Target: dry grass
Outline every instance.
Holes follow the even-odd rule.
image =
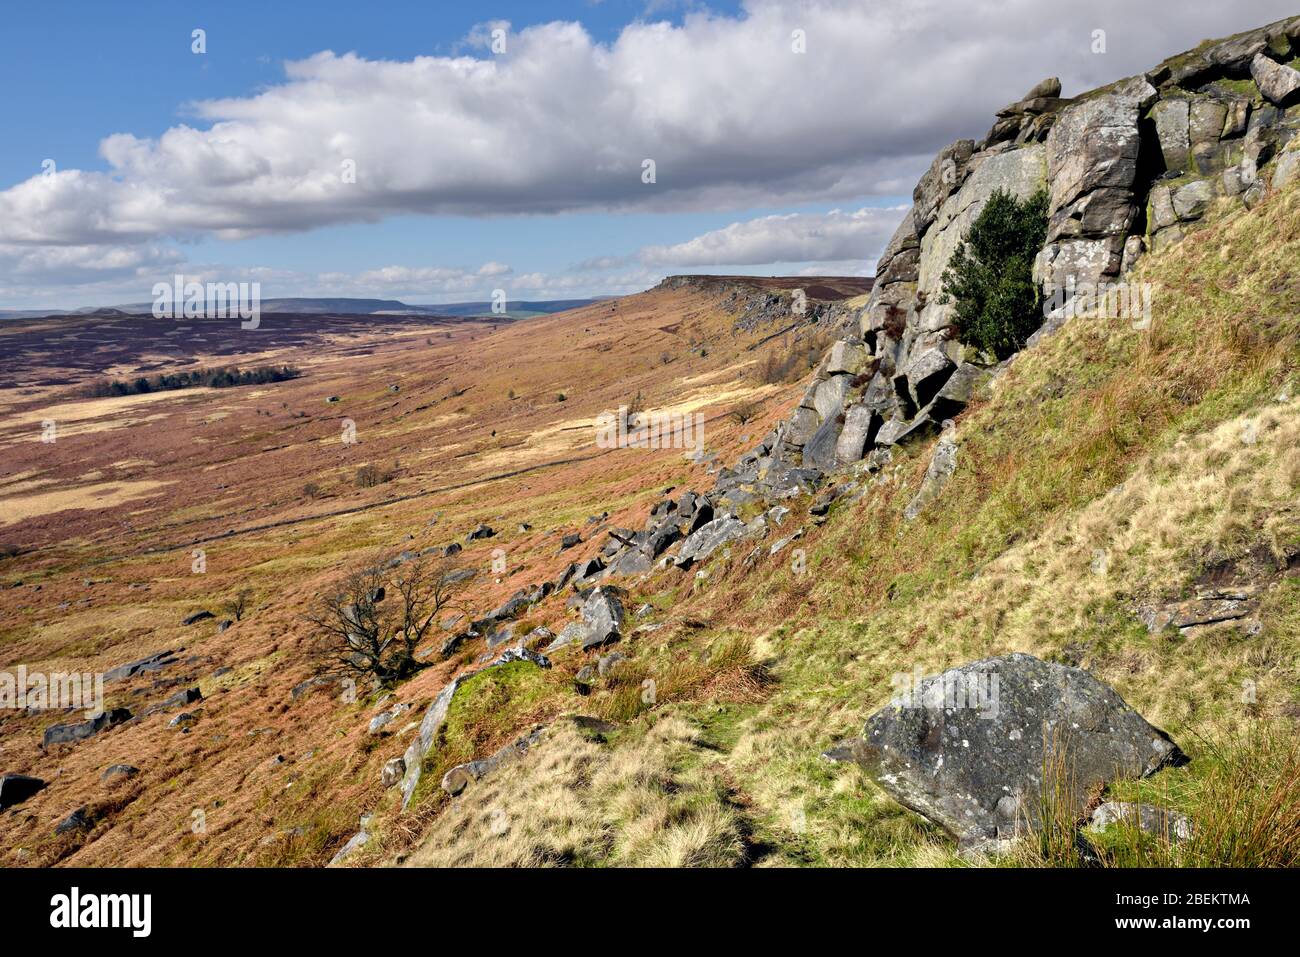
[[[735,814],[719,801],[712,778],[699,767],[709,754],[699,746],[697,732],[687,720],[666,715],[647,729],[622,731],[618,746],[596,743],[563,719],[547,731],[545,739],[520,760],[471,787],[446,807],[405,863],[409,866],[538,866],[577,865],[730,867],[742,863],[743,849]]]
[[[64,511],[77,510],[107,509],[145,499],[173,483],[162,481],[142,480],[129,482],[104,482],[72,487],[65,487],[30,495],[16,495],[4,498],[3,509],[0,513],[0,525],[14,524]]]

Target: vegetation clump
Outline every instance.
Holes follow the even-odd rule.
[[[285,381],[301,376],[300,370],[290,365],[248,368],[224,367],[191,370],[148,377],[141,376],[133,380],[105,380],[94,383],[87,388],[87,396],[94,398],[111,397],[185,389],[194,387],[223,388]]]
[[[1033,261],[1046,240],[1048,197],[1044,189],[1022,201],[1004,190],[995,191],[958,245],[942,278],[942,303],[955,305],[955,321],[961,340],[1002,360],[1023,348],[1029,336],[1042,324],[1041,297],[1032,276]]]

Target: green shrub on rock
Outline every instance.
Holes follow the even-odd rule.
[[[1041,299],[1032,277],[1033,260],[1046,240],[1048,197],[1043,189],[1023,201],[1002,190],[993,193],[957,247],[942,278],[942,303],[955,303],[955,321],[961,341],[1003,359],[1018,351],[1042,322]]]

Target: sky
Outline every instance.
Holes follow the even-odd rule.
[[[1197,43],[1295,14],[1286,0],[1189,0],[1172,7],[1121,0],[760,0],[702,3],[667,0],[533,0],[529,2],[183,2],[49,2],[4,5],[0,24],[0,309],[67,308],[150,301],[155,282],[260,281],[262,296],[360,296],[428,303],[489,299],[500,288],[510,301],[635,293],[676,272],[867,275],[910,201],[911,188],[938,149],[956,138],[984,136],[997,111],[1048,75],[1061,76],[1067,96],[1145,69]]]

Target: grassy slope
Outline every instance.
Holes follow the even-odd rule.
[[[889,800],[857,768],[826,765],[817,754],[890,698],[890,676],[920,666],[925,672],[1012,649],[1083,662],[1194,756],[1191,766],[1115,792],[1156,798],[1193,814],[1203,835],[1185,855],[1196,863],[1294,862],[1295,848],[1270,846],[1267,797],[1297,798],[1294,729],[1300,644],[1300,579],[1282,577],[1263,598],[1262,633],[1148,634],[1135,615],[1138,603],[1186,597],[1204,570],[1249,554],[1281,557],[1300,540],[1300,318],[1300,190],[1293,188],[1251,212],[1228,210],[1175,249],[1144,261],[1134,279],[1155,284],[1152,327],[1138,332],[1121,320],[1076,320],[1019,359],[958,422],[959,466],[943,496],[912,524],[901,517],[929,461],[928,447],[909,448],[858,501],[836,506],[827,525],[808,534],[803,571],[789,551],[745,568],[746,547],[709,569],[709,577],[656,578],[632,597],[653,599],[660,629],[624,643],[633,663],[583,700],[566,691],[555,707],[632,719],[608,744],[598,745],[558,726],[528,758],[471,790],[438,815],[434,806],[398,840],[385,831],[370,860],[407,853],[419,863],[956,864],[954,844],[933,826]],[[1170,849],[1120,842],[1115,863],[1160,860]],[[633,695],[647,676],[659,682],[653,705]],[[481,826],[495,808],[505,828]],[[1256,801],[1227,802],[1248,786]]]
[[[738,332],[734,308],[718,290],[653,290],[640,295],[492,330],[479,323],[336,336],[328,326],[306,346],[271,350],[256,362],[291,362],[310,371],[301,379],[262,388],[175,392],[158,396],[147,422],[131,412],[138,397],[98,400],[73,415],[58,388],[0,394],[1,520],[20,495],[78,494],[108,478],[160,479],[166,488],[138,502],[65,511],[46,501],[31,504],[40,516],[0,527],[0,541],[42,546],[34,552],[0,560],[0,664],[52,672],[103,670],[166,648],[186,648],[183,664],[164,673],[108,685],[106,704],[139,713],[185,684],[202,688],[199,722],[188,736],[166,727],[171,714],[155,714],[78,744],[42,751],[41,732],[63,714],[0,712],[0,771],[37,774],[51,786],[0,821],[0,863],[7,865],[324,864],[356,830],[358,816],[387,801],[379,768],[405,751],[411,731],[404,719],[379,737],[365,731],[378,705],[373,694],[349,704],[327,688],[294,698],[290,690],[312,674],[304,614],[347,568],[385,553],[445,544],[487,520],[500,534],[466,546],[459,559],[478,573],[463,597],[476,613],[493,608],[517,589],[555,576],[567,562],[595,554],[605,538],[586,517],[609,510],[612,524],[639,527],[662,488],[707,485],[706,465],[687,462],[679,450],[600,450],[594,445],[594,417],[641,392],[648,409],[691,408],[706,414],[708,449],[730,462],[795,401],[792,386],[754,382],[751,368],[770,346],[757,347],[772,326]],[[492,751],[570,704],[569,670],[552,674],[545,694],[474,719],[457,755]],[[481,646],[429,668],[397,689],[396,698],[419,715],[449,678],[482,651]],[[213,620],[182,628],[181,618],[200,607],[222,614],[222,602],[244,586],[254,591],[248,616],[223,633]],[[288,519],[302,522],[206,542],[206,572],[193,573],[190,540]],[[62,406],[58,444],[37,443],[23,421],[40,421],[50,406]],[[68,837],[52,835],[55,824],[83,804],[92,810],[93,830]],[[531,609],[526,623],[563,627],[564,594]],[[391,483],[360,489],[353,476],[363,462],[396,471]],[[130,782],[101,783],[103,768],[123,761],[142,769]],[[339,441],[339,420],[353,417],[361,441],[349,447]],[[584,543],[560,554],[558,535],[582,531]],[[739,405],[758,406],[756,417],[741,425],[728,413]],[[508,553],[508,572],[489,574],[498,547]],[[201,810],[207,831],[193,831]]]

